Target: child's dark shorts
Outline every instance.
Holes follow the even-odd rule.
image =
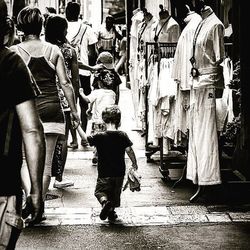
[[[109,200],[112,204],[113,207],[119,207],[120,205],[120,200],[121,192],[123,184],[124,177],[107,177],[105,178],[98,178],[97,181],[95,191],[95,195],[99,202],[102,203],[103,200]]]

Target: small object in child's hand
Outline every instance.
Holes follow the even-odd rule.
[[[138,173],[134,168],[130,168],[127,175],[127,181],[124,186],[123,189],[123,191],[127,189],[128,185],[129,187],[132,192],[136,191],[140,191],[142,189],[140,188],[141,182],[141,177]]]

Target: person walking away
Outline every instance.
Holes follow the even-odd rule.
[[[120,77],[114,68],[114,59],[111,53],[106,51],[100,53],[97,59],[97,65],[101,65],[103,66],[94,73],[94,77],[92,85],[93,89],[98,89],[99,83],[99,81],[104,82],[102,81],[106,82],[106,85],[110,86],[111,89],[116,93],[116,97],[115,104],[119,104],[119,99],[120,93],[119,86],[122,82]]]
[[[53,155],[58,137],[60,134],[65,135],[65,120],[59,97],[56,80],[56,75],[58,78],[61,86],[70,107],[73,120],[79,121],[76,105],[74,91],[66,72],[65,63],[61,51],[57,46],[42,40],[40,38],[43,22],[43,18],[39,9],[27,6],[20,11],[17,18],[17,26],[23,31],[25,39],[21,43],[11,47],[15,51],[20,54],[24,61],[28,66],[38,85],[42,93],[36,99],[36,103],[39,114],[43,124],[46,142],[46,156],[45,167],[43,177],[43,201],[45,201],[46,196],[50,184],[52,171],[51,171]]]
[[[115,71],[119,73],[119,74],[123,74],[120,72],[123,72],[127,77],[127,37],[126,30],[126,26],[125,24],[122,28],[122,35],[123,37],[120,42],[120,50],[119,54],[120,58],[115,67]]]
[[[25,214],[29,215],[31,207],[28,208],[27,204],[30,203],[30,199],[26,200],[30,193],[31,185],[28,169],[27,165],[23,163],[21,170],[21,177],[23,190],[25,194],[23,197],[23,206],[24,208],[21,215]],[[14,44],[16,44],[20,43],[20,40],[15,36],[16,32],[16,28],[13,19],[9,17],[7,17],[6,22],[6,27],[4,39],[4,46],[8,47],[8,48]],[[32,87],[34,91],[37,96],[42,93],[40,91],[34,79],[31,73],[30,75],[32,82]]]
[[[102,112],[106,106],[113,105],[116,103],[116,93],[112,90],[113,84],[112,86],[113,81],[110,81],[111,77],[104,77],[106,76],[105,72],[103,72],[99,75],[98,81],[96,83],[98,84],[98,88],[94,89],[90,94],[86,96],[82,88],[79,89],[80,96],[88,105],[89,103],[89,110],[88,108],[87,113],[91,118],[91,133],[94,134],[101,131],[105,131],[106,127],[102,120]],[[92,161],[93,165],[96,165],[98,160],[97,157],[97,152],[98,151],[94,150]],[[86,140],[83,142],[87,144]],[[106,52],[101,52],[104,53],[108,53]],[[103,73],[105,74],[101,75]]]
[[[97,47],[99,53],[106,51],[110,52],[115,59],[116,50],[115,45],[116,47],[116,41],[122,39],[122,35],[116,28],[114,24],[114,17],[110,15],[108,15],[107,17],[106,15],[105,21],[100,27],[97,33],[98,40]]]
[[[79,92],[79,80],[78,63],[76,53],[74,49],[68,42],[66,38],[67,28],[68,24],[66,19],[58,15],[53,15],[48,18],[47,23],[45,29],[45,40],[53,44],[57,45],[60,49],[64,58],[65,63],[66,67],[66,72],[71,81],[76,97]],[[57,188],[61,188],[73,186],[75,184],[71,181],[63,180],[63,175],[66,162],[67,158],[68,148],[67,146],[69,131],[71,124],[70,112],[70,108],[61,86],[59,82],[57,82],[57,85],[62,106],[64,111],[65,121],[65,135],[59,135],[53,159],[52,170],[54,170],[55,180],[53,187]]]
[[[0,162],[1,167],[0,182],[0,249],[15,249],[16,243],[24,226],[24,223],[21,217],[22,205],[22,192],[21,171],[23,155],[22,154],[22,142],[24,145],[24,150],[30,176],[31,180],[31,189],[30,196],[32,217],[30,223],[40,222],[42,198],[42,180],[45,158],[45,142],[42,124],[41,124],[34,100],[36,96],[32,88],[32,81],[30,73],[20,56],[6,47],[4,45],[5,36],[7,31],[7,7],[5,1],[0,0],[0,82],[1,86],[0,99]]]
[[[95,195],[102,207],[100,214],[100,219],[103,220],[107,219],[111,222],[115,221],[118,217],[115,211],[115,208],[120,206],[120,197],[126,170],[125,159],[125,151],[132,162],[132,168],[137,171],[138,167],[136,157],[132,147],[133,144],[126,133],[118,129],[121,122],[121,111],[117,105],[113,105],[105,108],[102,112],[102,118],[106,127],[106,131],[97,133],[93,135],[88,136],[78,125],[77,130],[82,139],[88,141],[91,146],[95,146],[97,148],[98,156],[98,176],[95,191]]]
[[[75,2],[68,2],[66,9],[66,18],[68,22],[68,32],[66,36],[67,40],[75,47],[78,56],[78,60],[85,65],[89,65],[89,58],[92,57],[96,58],[96,49],[97,37],[92,28],[79,19],[80,13],[80,5]],[[91,92],[91,71],[87,70],[80,69],[79,72],[80,82],[80,86],[83,90],[85,95],[89,95]],[[86,113],[88,106],[85,102],[80,99],[79,98],[80,113],[82,129],[86,132],[88,119]],[[82,146],[87,146],[82,142],[81,141]]]

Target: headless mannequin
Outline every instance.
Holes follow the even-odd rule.
[[[145,9],[143,11],[143,16],[144,16],[141,24],[138,25],[138,43],[137,41],[138,47],[138,52],[143,51],[145,52],[145,44],[146,42],[150,42],[150,38],[149,38],[147,33],[151,31],[148,30],[149,27],[148,26],[150,22],[153,18],[153,15]]]
[[[163,5],[161,5],[159,6],[161,10],[160,9],[159,16],[159,21],[156,27],[155,32],[154,41],[157,42],[158,42],[159,37],[160,33],[164,26],[165,25],[166,25],[170,17],[170,15],[168,11],[169,10],[163,9]]]
[[[205,5],[204,1],[199,1],[198,5],[203,19],[204,25],[200,27],[201,32],[197,34],[196,39],[198,45],[196,47],[196,58],[198,61],[196,65],[200,76],[193,75],[194,79],[198,79],[198,85],[196,85],[194,95],[197,100],[202,100],[204,103],[200,107],[201,111],[207,103],[205,96],[210,95],[210,102],[214,104],[215,100],[216,92],[213,92],[211,88],[215,89],[216,87],[220,88],[219,82],[211,81],[210,74],[212,77],[213,73],[204,73],[200,70],[203,68],[207,69],[212,66],[217,70],[220,63],[222,62],[223,54],[220,47],[220,38],[211,35],[216,33],[219,37],[221,36],[220,32],[222,29],[222,25],[218,19],[213,13],[210,7]],[[204,113],[204,118],[210,125],[206,129],[206,133],[204,130],[200,130],[200,136],[204,138],[209,137],[211,147],[207,147],[203,145],[199,145],[200,141],[198,141],[193,144],[191,143],[189,147],[190,161],[188,164],[188,168],[189,168],[187,177],[194,182],[198,183],[198,188],[195,194],[190,198],[190,202],[194,202],[205,190],[207,186],[213,185],[217,185],[221,183],[218,155],[218,139],[216,133],[216,128],[215,107],[208,110],[212,115],[208,118],[208,113]],[[202,156],[203,161],[209,159],[208,166],[199,161],[197,166],[198,168],[195,179],[190,172],[192,163],[194,158],[200,157],[200,153],[205,151],[210,153]],[[197,49],[199,45],[204,44],[203,50],[210,49],[207,53],[207,60],[200,59],[199,56],[202,50]],[[211,36],[209,39],[213,39],[215,48],[219,51],[212,51],[211,47],[207,48],[207,39],[205,35]],[[199,114],[198,116],[194,116],[194,126],[198,126],[202,115]],[[190,136],[192,140],[196,140],[195,131],[194,129],[190,127]],[[199,153],[191,154],[191,152],[198,147]],[[212,53],[216,53],[215,59],[213,61],[210,56]],[[201,87],[203,87],[204,92],[201,92]],[[216,76],[220,76],[218,72]],[[210,155],[212,151],[214,155]],[[206,171],[202,173],[202,175],[200,171]],[[207,18],[210,21],[206,22]],[[193,106],[196,107],[197,103]],[[208,111],[204,110],[202,111],[206,112]]]
[[[176,43],[178,40],[180,33],[180,29],[179,25],[171,16],[168,11],[169,10],[164,9],[162,5],[160,5],[159,20],[153,28],[153,34],[152,41],[157,42],[163,42],[163,43],[167,42],[172,43]]]

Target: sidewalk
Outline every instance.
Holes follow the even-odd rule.
[[[134,144],[133,146],[138,160],[139,170],[142,177],[141,192],[132,192],[128,189],[123,192],[121,198],[121,207],[116,210],[120,219],[122,219],[116,223],[128,226],[157,225],[169,225],[185,223],[221,223],[244,222],[250,222],[250,203],[229,205],[221,203],[210,204],[204,203],[191,204],[189,201],[190,197],[196,192],[196,187],[190,182],[186,181],[172,189],[173,181],[163,181],[161,173],[159,171],[159,165],[154,163],[147,163],[144,148],[144,139],[139,132],[131,130],[135,127],[133,116],[133,109],[130,91],[123,82],[121,88],[120,105],[122,112],[122,125],[121,129],[126,131]],[[96,181],[97,173],[96,167],[93,167],[91,162],[92,156],[92,148],[84,149],[81,147],[74,151],[69,151],[64,175],[68,179],[74,181],[74,187],[62,189],[54,189],[52,180],[47,200],[45,204],[45,211],[47,219],[40,224],[41,226],[102,224],[108,223],[99,220],[100,205],[97,201],[94,195],[94,190]],[[176,179],[180,175],[180,171],[170,173]],[[130,163],[126,156],[126,161],[128,168]]]

